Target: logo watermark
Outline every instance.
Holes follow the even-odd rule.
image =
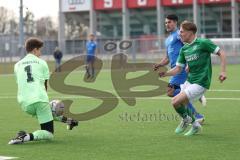
[[[162,95],[166,93],[166,88],[168,83],[160,79],[159,78],[158,72],[154,71],[153,68],[154,63],[129,63],[127,55],[122,53],[118,53],[113,55],[111,61],[111,66],[110,71],[111,81],[115,90],[118,95],[124,102],[130,106],[136,106],[136,97],[153,97]],[[52,89],[60,93],[71,95],[76,95],[90,97],[102,100],[101,104],[95,108],[89,111],[84,113],[76,114],[70,112],[70,108],[73,102],[71,99],[63,100],[65,107],[64,116],[72,118],[79,121],[84,121],[96,118],[112,111],[118,104],[118,100],[117,96],[109,92],[104,91],[90,88],[84,86],[84,84],[79,84],[79,86],[68,84],[65,83],[65,79],[69,76],[69,74],[79,67],[84,66],[86,61],[87,57],[86,55],[81,55],[73,58],[61,65],[62,72],[53,72],[50,77],[49,83]],[[94,62],[95,73],[95,77],[89,81],[87,78],[86,72],[83,80],[87,83],[95,83],[97,77],[101,71],[103,65],[103,61],[96,56]],[[140,71],[147,71],[147,73],[143,75],[131,79],[127,79],[126,75],[131,72],[137,72]],[[132,91],[131,88],[141,86],[145,86],[147,85],[152,86],[156,86],[154,89],[141,91]],[[132,45],[131,41],[126,40],[119,43],[120,49],[125,50],[129,49]],[[103,47],[108,51],[116,49],[117,45],[110,41],[109,44],[107,44]],[[162,67],[158,70],[165,71],[168,69],[166,67]]]
[[[153,122],[170,121],[178,121],[180,120],[180,116],[177,114],[169,113],[165,113],[160,110],[153,112],[149,112],[138,110],[140,111],[134,112],[122,112],[118,117],[120,121],[127,122]]]

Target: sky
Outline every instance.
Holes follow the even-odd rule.
[[[59,6],[58,3],[59,0],[23,0],[24,11],[25,11],[26,13],[27,9],[33,13],[36,19],[40,18],[41,17],[50,16],[54,18],[55,19],[57,19]],[[19,16],[19,12],[20,0],[0,0],[0,6],[2,6],[9,9],[14,11],[15,12],[17,17]]]

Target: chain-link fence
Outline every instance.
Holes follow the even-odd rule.
[[[128,59],[134,62],[138,61],[145,62],[153,62],[160,61],[158,60],[166,54],[164,43],[165,38],[158,38],[155,36],[145,36],[135,39],[131,39],[132,44],[130,48],[126,50],[122,50],[119,46],[122,40],[118,39],[97,39],[98,47],[97,56],[102,59],[106,62],[110,62],[113,54],[120,53],[124,53],[128,54]],[[5,73],[5,69],[6,71],[10,67],[6,67],[7,64],[12,65],[22,57],[20,53],[20,49],[18,45],[18,36],[0,36],[0,65],[1,63],[0,73]],[[212,39],[213,42],[217,44],[220,48],[224,50],[226,54],[228,59],[228,63],[240,63],[240,39]],[[85,50],[86,40],[79,39],[77,40],[66,40],[65,47],[65,51],[63,51],[64,56],[63,57],[63,62],[73,57],[80,55],[85,54]],[[53,61],[53,53],[55,48],[58,44],[57,40],[52,40],[44,39],[44,46],[42,50],[43,58],[48,61]],[[116,48],[112,51],[108,51],[104,50],[104,45],[109,42],[112,42],[116,44]],[[218,59],[213,56],[213,63],[219,63]]]

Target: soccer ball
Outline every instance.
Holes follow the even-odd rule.
[[[60,100],[52,100],[50,103],[51,108],[53,116],[56,117],[63,115],[64,111],[64,103]]]

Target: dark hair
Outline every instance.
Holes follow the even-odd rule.
[[[36,48],[38,49],[42,47],[43,47],[43,41],[35,37],[31,37],[27,39],[25,43],[25,48],[27,52],[31,52],[32,51]]]
[[[166,18],[170,20],[172,20],[178,22],[178,16],[174,14],[170,14],[169,16],[168,14]]]
[[[197,32],[197,28],[195,24],[193,22],[187,21],[186,20],[182,22],[181,25],[182,28],[187,31],[191,31],[195,34]]]

